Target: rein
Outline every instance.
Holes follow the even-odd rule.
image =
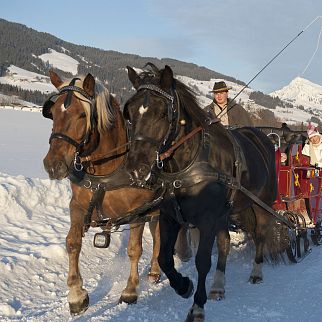
[[[182,137],[173,145],[166,151],[159,155],[160,160],[162,161],[167,158],[171,156],[174,151],[185,142],[191,138],[203,129],[201,126],[199,126],[186,135]]]
[[[129,147],[131,143],[130,141],[127,142],[113,149],[108,151],[108,153],[102,154],[98,154],[94,156],[90,155],[86,156],[79,156],[79,159],[82,163],[83,161],[92,162],[96,162],[110,157],[115,156],[116,157],[121,156],[128,152],[128,149],[125,150],[125,151],[115,155],[116,154],[112,154],[120,149]]]

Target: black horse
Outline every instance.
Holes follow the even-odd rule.
[[[220,123],[218,119],[209,120],[207,114],[200,108],[192,91],[182,83],[174,78],[171,68],[167,66],[160,71],[151,63],[152,70],[137,74],[132,67],[128,67],[128,76],[137,92],[126,102],[123,113],[131,126],[131,146],[126,166],[134,183],[158,187],[160,185],[167,188],[165,197],[160,206],[160,223],[161,245],[158,261],[177,294],[187,299],[193,292],[193,283],[188,277],[184,277],[174,268],[173,251],[177,235],[181,225],[189,224],[198,228],[200,232],[200,239],[195,261],[198,274],[198,283],[194,298],[194,302],[186,321],[204,321],[204,305],[207,299],[205,281],[211,266],[211,253],[215,238],[217,237],[218,259],[215,277],[210,293],[223,298],[226,261],[229,250],[229,220],[232,214],[239,214],[234,217],[252,231],[256,247],[256,256],[252,274],[254,283],[262,278],[259,273],[263,260],[263,249],[269,229],[270,215],[239,190],[241,186],[255,195],[268,205],[272,205],[276,195],[275,158],[274,146],[264,133],[253,128],[244,128],[228,131]],[[253,209],[252,225],[241,213]]]

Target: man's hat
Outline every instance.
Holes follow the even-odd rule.
[[[221,82],[215,82],[213,88],[213,90],[209,92],[217,93],[219,92],[223,92],[227,91],[233,87],[227,87],[226,83],[223,81],[219,81]]]

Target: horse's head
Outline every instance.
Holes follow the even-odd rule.
[[[177,115],[176,105],[174,104],[175,98],[173,73],[170,67],[166,65],[163,70],[158,70],[152,65],[155,69],[151,72],[144,72],[138,75],[134,69],[128,66],[128,76],[130,80],[137,92],[126,102],[123,113],[124,117],[131,125],[131,148],[128,157],[127,168],[135,180],[147,180],[151,172],[151,168],[158,160],[158,155],[167,147],[171,144],[175,122]]]
[[[164,69],[158,70],[153,64],[149,63],[153,71],[146,71],[139,74],[131,67],[127,67],[128,71],[128,76],[130,80],[137,92],[126,102],[123,112],[124,118],[128,120],[131,125],[131,148],[128,156],[127,165],[127,170],[130,172],[133,179],[140,182],[145,182],[149,179],[152,169],[162,167],[161,154],[168,150],[181,133],[191,131],[193,119],[192,114],[200,114],[199,117],[205,119],[205,114],[198,105],[194,94],[190,89],[181,82],[174,78],[172,69],[166,65]]]
[[[80,171],[82,166],[78,157],[86,155],[96,149],[99,141],[99,136],[113,120],[113,116],[111,112],[107,107],[109,96],[107,89],[100,84],[95,84],[95,78],[90,74],[81,78],[74,78],[67,82],[63,82],[55,72],[51,71],[50,76],[51,82],[57,88],[58,93],[51,96],[44,104],[42,112],[44,117],[52,119],[53,123],[52,133],[49,140],[50,148],[44,160],[44,166],[49,175],[50,179],[62,179],[67,177],[71,166],[73,166]]]

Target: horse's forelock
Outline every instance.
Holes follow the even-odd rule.
[[[112,105],[110,98],[110,94],[108,90],[100,81],[96,80],[95,83],[95,101],[97,112],[97,120],[98,130],[101,134],[113,126],[116,116],[116,112]],[[87,124],[86,125],[87,130],[89,130],[91,125],[91,114],[90,105],[85,101],[87,101],[80,93],[74,92],[75,96],[81,99],[82,104],[86,115]],[[75,86],[79,87],[83,89],[83,82],[86,77],[81,75],[76,77],[81,79],[75,81]],[[70,85],[70,80],[64,82],[59,88]]]

